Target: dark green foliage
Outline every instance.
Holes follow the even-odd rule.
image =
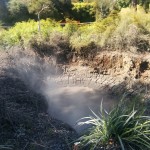
[[[8,7],[9,17],[10,15],[9,20],[9,22],[14,23],[16,22],[28,20],[31,16],[28,11],[26,4],[19,0],[11,0],[8,2],[7,9]]]
[[[0,1],[0,22],[4,22],[7,18],[8,16],[8,12],[7,7],[5,1]]]
[[[42,19],[45,18],[52,18],[56,20],[62,20],[66,17],[70,17],[71,11],[71,6],[72,8],[71,1],[69,0],[56,0],[58,1],[52,0],[29,0],[29,4],[28,2],[27,7],[29,11],[29,12],[37,14],[41,12],[41,15]]]
[[[55,1],[57,0],[52,0],[55,8],[58,12],[59,16],[59,18],[57,19],[54,15],[53,18],[56,20],[60,19],[58,20],[65,20],[65,18],[72,18],[72,13],[71,9],[72,7],[71,0],[59,0]]]
[[[40,17],[41,19],[52,18],[56,20],[64,20],[66,16],[67,17],[71,18],[72,17],[71,8],[72,8],[71,1],[69,0],[68,1],[62,0],[54,1],[56,0],[27,0],[29,1],[23,0],[9,0],[8,5],[7,3],[7,8],[4,10],[8,11],[8,15],[5,11],[5,15],[7,16],[7,22],[12,24],[19,21],[25,21],[29,19],[33,19],[37,20],[37,15],[40,11]],[[3,14],[2,18],[4,16]],[[0,18],[1,20],[1,16]]]
[[[116,6],[114,6],[118,9],[129,7],[130,3],[131,5],[131,0],[117,0]]]
[[[134,3],[134,0],[117,0],[116,3],[115,8],[119,9],[120,10],[122,8],[124,8],[135,5],[140,5],[144,7],[145,11],[148,11],[150,2],[149,0],[136,0]]]
[[[148,12],[150,8],[150,0],[139,0],[139,4],[143,6],[146,12]]]
[[[41,11],[40,16],[41,19],[52,18],[58,21],[59,20],[63,20],[63,21],[67,18],[74,19],[83,22],[91,22],[96,20],[94,19],[100,20],[108,16],[114,9],[121,10],[121,8],[123,8],[128,7],[133,5],[133,0],[119,0],[115,1],[109,0],[85,0],[81,1],[75,0],[76,1],[66,0],[27,0],[29,1],[23,0],[5,0],[6,4],[2,1],[0,1],[0,20],[8,24],[13,24],[16,22],[21,21],[25,21],[29,19],[33,19],[37,20],[37,13]],[[149,0],[137,0],[137,4],[143,6],[146,12],[150,11],[149,10],[150,2]],[[44,5],[44,7],[46,6],[47,8],[43,10],[42,9]],[[71,3],[74,2],[76,3]]]
[[[78,20],[82,22],[91,22],[95,20],[95,7],[94,3],[74,3],[73,6],[72,10],[73,12],[73,16],[75,20]]]

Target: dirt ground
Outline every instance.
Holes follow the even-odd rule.
[[[24,83],[16,72],[11,65],[10,60],[7,53],[3,52],[0,52],[0,145],[5,145],[14,150],[64,150],[71,149],[72,145],[71,141],[76,138],[77,135],[75,131],[68,125],[49,116],[47,112],[47,104],[45,98],[40,94],[32,90]]]

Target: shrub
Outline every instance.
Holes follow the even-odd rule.
[[[31,38],[32,39],[37,33],[38,35],[37,26],[36,22],[31,20],[32,21],[24,22],[16,23],[16,25],[8,30],[8,31],[3,32],[1,36],[0,37],[1,41],[2,39],[2,44],[5,46],[11,46],[20,45],[20,42],[24,42],[22,43],[27,44]]]
[[[81,53],[81,48],[86,46],[90,44],[94,39],[90,37],[94,35],[88,33],[90,32],[92,27],[94,26],[90,25],[84,25],[86,26],[81,27],[73,34],[72,35],[70,38],[70,43],[73,49],[75,49],[76,52]]]
[[[106,42],[110,37],[113,33],[116,28],[117,24],[119,20],[118,16],[115,12],[115,14],[112,14],[108,17],[99,22],[97,22],[90,24],[82,26],[71,36],[70,41],[71,45],[78,53],[82,53],[81,50],[83,47],[87,47],[90,43],[94,43],[99,47],[104,47],[106,43]]]
[[[73,9],[72,7],[73,16],[75,20],[78,20],[82,22],[91,22],[95,20],[95,11],[96,13],[95,4],[93,3],[73,3]]]
[[[89,129],[87,133],[80,137],[79,139],[83,147],[88,146],[89,149],[93,149],[102,147],[105,149],[112,148],[125,150],[126,149],[131,150],[135,150],[139,149],[144,150],[150,149],[150,117],[148,116],[143,116],[143,111],[135,109],[137,108],[132,104],[127,106],[122,100],[117,106],[112,109],[109,113],[104,110],[101,105],[100,111],[100,115],[95,114],[92,110],[93,116],[82,118],[78,124],[81,125],[93,125]]]
[[[8,30],[2,30],[0,33],[0,45],[5,46],[3,47],[20,45],[25,47],[28,46],[29,42],[34,39],[41,42],[48,42],[54,37],[54,33],[59,33],[59,36],[65,37],[69,42],[69,47],[76,51],[77,53],[82,54],[86,47],[89,49],[89,44],[93,43],[101,49],[108,50],[114,50],[133,51],[140,51],[142,52],[150,50],[150,17],[149,13],[146,13],[142,7],[138,6],[137,12],[131,8],[123,8],[118,14],[118,11],[111,11],[108,17],[99,21],[90,24],[86,24],[79,26],[76,21],[66,19],[67,24],[63,27],[60,26],[60,23],[49,19],[45,20],[41,20],[41,34],[39,34],[37,27],[37,22],[32,20],[25,22],[16,23],[16,25]],[[60,41],[61,43],[61,38]]]
[[[121,10],[120,14],[119,12],[120,20],[120,21],[110,40],[113,40],[109,43],[113,49],[130,50],[134,49],[134,51],[149,51],[150,43],[150,38],[148,38],[150,34],[150,27],[148,22],[150,21],[150,17],[149,14],[145,13],[145,12],[142,7],[138,6],[137,12],[134,11],[134,9],[126,8]],[[143,18],[145,19],[140,19]],[[127,16],[129,17],[126,17]]]
[[[11,46],[22,45],[26,46],[28,45],[30,40],[35,39],[42,38],[44,40],[49,39],[50,33],[53,32],[54,28],[56,29],[54,30],[62,30],[61,26],[56,22],[52,20],[48,19],[46,20],[41,20],[41,35],[39,35],[37,22],[32,20],[30,20],[27,22],[20,22],[16,23],[14,27],[10,28],[7,32],[6,30],[0,34],[1,43],[0,44],[6,47],[7,46]]]
[[[131,8],[123,8],[118,14],[118,11],[112,11],[108,17],[98,22],[93,23],[89,25],[85,25],[80,27],[79,28],[70,38],[70,42],[73,49],[74,49],[79,53],[81,53],[82,49],[88,45],[92,42],[96,43],[94,44],[96,45],[102,49],[114,50],[133,51],[142,51],[140,52],[149,51],[150,49],[150,26],[149,21],[150,23],[150,17],[149,13],[146,13],[142,7],[138,5],[136,13],[135,10]]]
[[[79,26],[78,28],[78,22],[73,20],[71,20],[67,18],[66,19],[66,23],[64,28],[63,26],[63,33],[67,36],[69,37],[73,35],[73,33],[74,33],[78,30]]]
[[[71,50],[70,46],[69,39],[68,35],[61,33],[63,32],[54,31],[51,35],[50,37],[49,44],[52,48],[54,53],[54,57],[55,55],[57,59],[57,63],[64,63],[68,62],[71,58]]]
[[[116,1],[108,0],[96,0],[96,19],[97,21],[107,17],[111,12],[113,9],[114,11],[114,8]]]
[[[51,33],[56,32],[54,31],[58,32],[56,31],[61,32],[62,32],[63,29],[60,25],[60,23],[50,19],[45,19],[47,20],[41,20],[41,32],[43,40],[47,40],[48,39],[49,40],[50,35],[51,37]]]

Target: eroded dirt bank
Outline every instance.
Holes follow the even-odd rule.
[[[103,74],[101,75],[115,77],[123,83],[124,82],[126,82],[126,84],[130,84],[130,88],[135,88],[139,86],[137,85],[142,85],[142,86],[146,85],[149,89],[150,79],[150,54],[148,53],[142,54],[144,53],[134,53],[128,52],[110,51],[101,51],[103,52],[99,52],[92,60],[88,61],[89,60],[78,60],[71,65],[71,68],[69,65],[69,69],[72,70],[76,70],[81,67],[85,66],[88,67],[88,71],[94,73]]]
[[[150,55],[149,53],[145,54],[139,54],[120,52],[111,52],[108,51],[100,53],[94,58],[93,62],[91,62],[91,67],[92,67],[100,73],[103,74],[115,76],[129,77],[135,79],[133,80],[139,79],[143,82],[150,82]]]

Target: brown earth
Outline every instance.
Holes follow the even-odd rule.
[[[145,54],[139,54],[127,53],[111,52],[107,51],[109,52],[104,52],[100,53],[96,56],[91,64],[91,66],[95,68],[99,73],[113,75],[111,76],[116,76],[129,77],[135,79],[140,79],[141,82],[146,82],[150,83],[150,55],[149,53]]]
[[[84,60],[78,60],[71,65],[74,66],[74,69],[77,69],[77,67],[86,66],[91,70],[91,72],[99,73],[105,75],[109,75],[115,77],[115,76],[125,78],[129,78],[135,81],[139,81],[143,83],[150,83],[150,54],[148,53],[143,54],[141,53],[120,52],[115,51],[109,52],[111,51],[102,51],[104,52],[99,52],[96,56],[92,61]]]
[[[82,70],[82,68],[88,67],[87,72],[89,71],[92,73],[97,73],[106,76],[115,78],[115,82],[116,84],[113,89],[113,93],[121,94],[121,96],[124,92],[128,91],[131,93],[143,95],[148,98],[150,95],[150,53],[133,53],[129,52],[111,51],[102,51],[97,54],[96,57],[94,57],[92,61],[87,60],[83,60],[77,59],[75,63],[74,61],[68,68],[71,70]]]

